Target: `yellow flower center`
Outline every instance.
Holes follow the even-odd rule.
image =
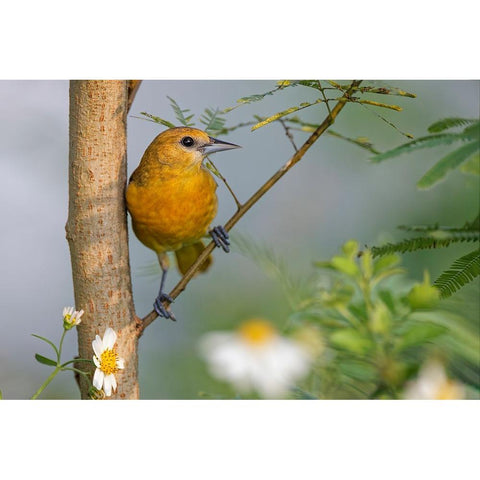
[[[104,375],[109,375],[117,372],[118,368],[117,367],[117,363],[118,355],[115,350],[111,349],[105,349],[102,353],[100,357],[100,366],[101,370],[106,374]]]
[[[441,384],[437,391],[435,395],[435,399],[442,400],[447,400],[462,399],[462,392],[458,385],[454,380],[448,379]]]
[[[70,323],[70,322],[71,315],[70,314],[66,314],[64,317],[64,321],[67,321],[65,322]]]
[[[274,338],[276,333],[274,328],[268,321],[261,319],[253,319],[243,323],[238,329],[239,333],[243,339],[247,342],[251,344],[257,345],[261,345],[267,343]]]

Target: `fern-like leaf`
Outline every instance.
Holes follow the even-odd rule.
[[[300,82],[296,81],[283,80],[277,82],[277,86],[273,89],[263,93],[259,94],[255,94],[243,97],[237,100],[237,105],[233,106],[234,107],[229,107],[221,111],[222,114],[227,113],[242,105],[249,104],[255,102],[261,101],[267,96],[275,94],[275,93],[288,87],[296,86]]]
[[[177,120],[183,125],[187,127],[191,127],[195,124],[190,122],[190,120],[194,117],[194,113],[188,116],[184,115],[191,111],[188,109],[181,109],[177,102],[172,98],[168,96],[166,97],[171,101],[171,106],[175,113]]]
[[[174,128],[175,126],[174,124],[168,121],[157,116],[155,116],[146,112],[140,112],[140,114],[147,118],[138,117],[134,117],[134,118],[138,118],[150,121],[159,124],[163,125],[169,128]]]
[[[445,156],[440,160],[429,170],[425,174],[417,183],[417,187],[420,189],[425,189],[430,188],[442,180],[450,170],[456,169],[458,167],[473,155],[480,149],[480,145],[477,141],[473,141],[466,144]]]
[[[462,173],[471,175],[480,176],[480,153],[476,153],[478,154],[474,154],[471,158],[461,165],[460,170]]]
[[[463,256],[455,261],[448,270],[444,271],[436,280],[433,285],[439,288],[442,299],[443,298],[449,297],[459,289],[474,280],[474,278],[480,275],[480,249],[477,249]]]
[[[419,237],[408,239],[395,243],[391,243],[378,247],[372,247],[371,249],[373,257],[376,257],[397,252],[400,253],[410,252],[420,250],[436,248],[446,247],[453,243],[464,242],[480,241],[480,232],[463,232],[459,233],[445,234],[445,236],[439,238],[431,237]]]
[[[480,230],[479,217],[477,216],[475,220],[471,222],[466,222],[463,226],[459,227],[446,226],[442,226],[437,223],[432,225],[402,225],[398,226],[398,229],[411,232],[426,232],[431,233],[435,232],[437,236],[443,232],[450,234],[454,232],[474,232]]]
[[[446,118],[438,121],[434,123],[427,128],[430,133],[436,133],[441,132],[445,130],[459,126],[473,123],[478,121],[474,119],[469,119],[454,117]]]
[[[212,110],[208,108],[206,108],[203,113],[200,117],[200,122],[205,126],[204,130],[208,133],[214,135],[218,135],[218,133],[224,130],[224,124],[225,126],[226,119],[220,115],[219,109]]]
[[[383,87],[384,86],[366,85],[354,87],[354,91],[357,91],[363,93],[368,93],[386,95],[391,95],[402,96],[412,98],[416,98],[415,94],[407,92],[398,88],[389,86]],[[336,83],[330,80],[329,83],[339,90],[344,91],[348,90],[350,87],[350,85],[343,85]]]
[[[457,141],[464,141],[470,139],[461,133],[443,133],[445,134],[431,135],[419,138],[407,143],[388,151],[382,153],[371,158],[372,163],[379,163],[387,159],[424,148],[432,148],[441,145],[450,144]]]
[[[326,101],[320,98],[312,102],[303,102],[297,106],[291,107],[283,111],[279,112],[256,124],[250,129],[253,131],[275,121],[290,114],[317,104],[325,102]]]
[[[478,120],[477,122],[467,127],[463,130],[462,134],[470,139],[475,140],[480,143],[480,123]]]

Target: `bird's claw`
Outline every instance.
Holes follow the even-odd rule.
[[[163,304],[164,301],[171,303],[174,301],[172,297],[165,293],[161,293],[155,300],[153,306],[155,311],[159,316],[167,319],[171,319],[172,321],[176,321],[174,314],[166,308]]]
[[[229,235],[223,226],[216,226],[210,231],[210,235],[211,235],[214,242],[217,247],[221,247],[227,254],[230,250],[230,244]]]

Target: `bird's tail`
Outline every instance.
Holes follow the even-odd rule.
[[[204,249],[204,245],[202,241],[195,242],[196,243],[182,247],[181,249],[175,251],[176,260],[178,269],[183,276],[190,267],[197,259],[200,254]],[[200,272],[204,272],[209,268],[213,261],[212,255],[210,255],[202,264],[199,269]]]

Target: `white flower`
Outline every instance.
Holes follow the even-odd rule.
[[[113,329],[107,328],[104,335],[103,340],[97,335],[92,344],[94,352],[93,360],[96,366],[93,381],[93,386],[99,390],[103,388],[106,396],[111,396],[112,392],[116,390],[117,384],[114,374],[120,369],[124,369],[124,360],[119,357],[114,346],[117,336]]]
[[[83,310],[77,311],[74,310],[74,307],[64,307],[63,312],[63,314],[64,328],[68,330],[81,323],[81,316],[82,316],[84,312]]]
[[[243,393],[255,391],[264,398],[272,398],[285,396],[293,383],[305,376],[309,371],[312,360],[311,355],[296,341],[280,336],[269,322],[261,319],[252,319],[242,324],[236,332],[210,332],[202,337],[199,345],[202,356],[206,359],[211,375],[218,379],[228,381],[239,391]]]
[[[414,400],[438,400],[461,399],[465,399],[465,388],[461,383],[447,377],[444,367],[438,360],[430,360],[422,367],[416,379],[408,383],[404,392],[404,398]]]

